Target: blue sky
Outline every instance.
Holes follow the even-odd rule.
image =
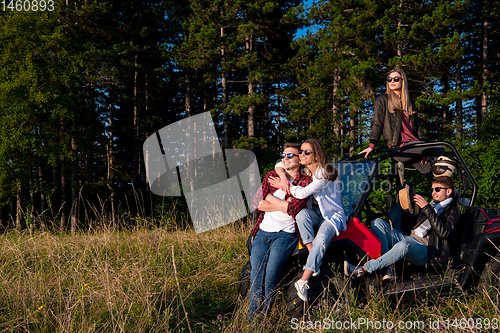
[[[304,0],[303,3],[304,8],[307,13],[308,8],[312,6],[314,2],[314,0]],[[295,36],[297,38],[303,37],[307,32],[307,29],[300,29]]]

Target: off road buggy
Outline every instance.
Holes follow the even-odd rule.
[[[384,148],[373,151],[370,159],[364,159],[362,154],[334,163],[338,170],[342,193],[342,202],[348,221],[347,229],[333,239],[323,259],[320,274],[310,279],[308,294],[309,304],[305,304],[297,295],[294,282],[301,277],[308,251],[300,246],[294,251],[283,271],[281,288],[286,294],[287,310],[292,317],[301,317],[321,297],[331,297],[336,303],[349,302],[352,296],[368,299],[376,292],[391,300],[395,306],[418,299],[444,296],[475,287],[486,288],[499,285],[500,269],[500,226],[499,211],[474,206],[478,189],[476,181],[458,151],[452,144],[445,142],[424,143],[420,142],[398,148]],[[415,191],[430,199],[430,181],[414,168],[412,163],[421,161],[425,157],[432,161],[442,156],[447,157],[456,163],[457,168],[453,176],[457,190],[457,198],[463,214],[456,234],[461,240],[459,248],[452,249],[453,261],[444,264],[429,263],[423,266],[411,265],[403,260],[396,264],[397,281],[382,281],[382,273],[365,274],[363,278],[355,280],[342,275],[343,260],[362,264],[368,260],[379,257],[381,253],[380,241],[369,229],[370,222],[377,217],[381,217],[403,227],[407,212],[402,210],[397,195],[403,183],[412,183]],[[249,289],[250,261],[242,269],[239,276],[238,289],[240,297],[245,298]],[[403,165],[395,160],[402,157],[412,158]],[[420,154],[410,153],[416,149],[422,150]]]

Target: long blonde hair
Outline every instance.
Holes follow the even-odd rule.
[[[402,79],[402,83],[401,96],[398,96],[394,91],[389,88],[389,82],[386,82],[386,86],[388,97],[388,108],[389,112],[393,113],[397,111],[403,112],[406,116],[412,115],[417,111],[413,110],[411,99],[409,94],[408,83],[406,75],[404,71],[398,67],[396,67],[388,73],[388,78],[392,73],[396,72],[400,75]]]

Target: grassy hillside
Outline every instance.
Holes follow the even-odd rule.
[[[463,331],[464,325],[468,323],[467,331],[484,331],[487,318],[492,329],[500,317],[498,292],[461,296],[395,309],[375,296],[368,304],[354,302],[348,306],[332,307],[332,302],[316,304],[309,318],[294,319],[287,316],[284,306],[283,294],[280,294],[270,317],[257,327],[250,327],[246,317],[247,301],[237,302],[237,277],[242,266],[248,260],[245,245],[250,226],[242,224],[233,224],[224,228],[197,235],[191,230],[146,229],[127,232],[102,231],[89,234],[66,235],[42,234],[35,235],[11,233],[0,236],[0,332],[271,332],[301,331],[301,327],[310,332],[326,331],[338,322],[365,320],[366,326],[349,326],[348,331],[388,331],[379,326],[383,321],[408,325],[404,331],[417,331],[422,322],[430,332],[430,324],[439,325],[434,331]],[[475,320],[472,327],[469,318]],[[478,323],[484,325],[479,330]]]

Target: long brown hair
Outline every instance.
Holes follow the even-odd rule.
[[[398,96],[395,92],[391,90],[389,86],[389,82],[386,82],[386,86],[388,97],[388,108],[389,112],[393,113],[397,111],[403,112],[406,116],[412,115],[417,111],[413,110],[411,99],[409,94],[408,83],[406,75],[404,71],[400,68],[396,67],[388,73],[387,77],[389,77],[392,73],[396,72],[400,75],[402,79],[402,83],[401,96]]]
[[[314,163],[323,168],[327,172],[323,175],[324,179],[328,179],[330,181],[336,181],[338,174],[338,170],[331,164],[325,149],[321,143],[316,139],[306,139],[303,143],[307,143],[311,146]],[[311,173],[311,171],[306,166],[305,171]],[[311,176],[313,174],[308,174]]]

